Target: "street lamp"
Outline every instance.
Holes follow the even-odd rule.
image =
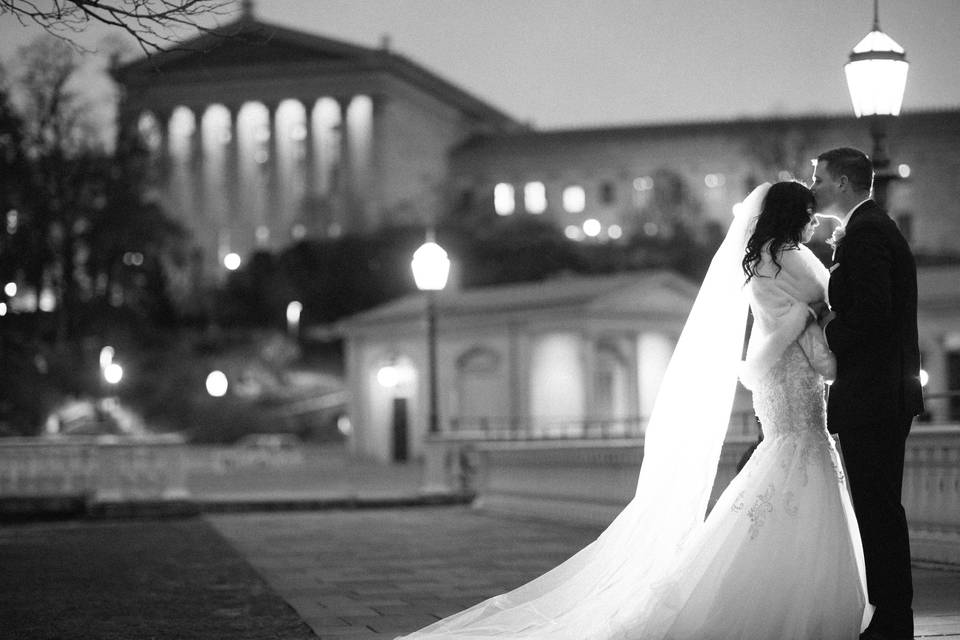
[[[874,198],[881,206],[886,207],[888,182],[896,177],[889,169],[890,161],[886,151],[886,130],[888,120],[900,114],[909,65],[903,48],[891,38],[880,30],[878,15],[878,0],[874,0],[874,21],[872,31],[855,46],[849,56],[849,61],[845,66],[846,78],[856,118],[868,118],[873,145],[871,156],[875,173],[874,182]]]
[[[437,403],[436,326],[436,310],[435,300],[436,292],[445,287],[449,273],[450,261],[445,250],[434,242],[432,232],[428,232],[427,241],[414,252],[411,266],[418,289],[426,292],[427,314],[427,321],[429,396],[429,434],[436,434],[440,432]]]

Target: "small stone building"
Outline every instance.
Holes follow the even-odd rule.
[[[440,431],[447,435],[519,438],[641,435],[663,374],[696,293],[697,285],[671,272],[657,271],[609,276],[563,277],[547,281],[443,292],[436,299],[437,337],[437,394]],[[426,297],[416,293],[355,316],[343,323],[351,417],[354,429],[352,443],[355,454],[385,460],[400,460],[420,456],[427,431],[429,402]]]

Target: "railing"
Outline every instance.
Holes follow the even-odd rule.
[[[643,455],[643,439],[608,439],[527,437],[469,440],[458,434],[444,434],[427,440],[424,482],[424,491],[458,490],[476,493],[478,506],[498,511],[598,524],[608,523],[631,498]],[[910,526],[914,559],[960,565],[960,423],[934,425],[916,424],[907,440],[902,498]],[[755,438],[733,434],[727,438],[720,456],[713,496],[717,496],[736,474],[739,460]]]
[[[459,416],[449,420],[448,427],[443,434],[445,439],[465,441],[501,441],[505,440],[522,441],[563,440],[628,440],[642,438],[649,418],[643,417],[630,417],[614,419],[597,418],[557,419],[501,417],[492,416],[470,417]],[[751,410],[732,414],[727,435],[755,437],[759,434],[757,419]]]
[[[960,390],[932,393],[924,393],[924,401],[926,412],[917,417],[917,424],[947,424],[960,422]]]
[[[101,436],[43,438],[0,438],[0,499],[8,502],[41,499],[71,499],[90,502],[157,501],[180,499],[187,496],[183,437],[172,434],[133,437]]]

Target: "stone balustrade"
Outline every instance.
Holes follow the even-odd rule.
[[[181,435],[163,434],[139,437],[103,436],[48,438],[0,438],[0,500],[10,509],[17,510],[16,504],[33,504],[34,508],[42,501],[79,501],[86,505],[118,503],[178,501],[188,497],[184,460],[185,443]]]
[[[643,439],[538,441],[491,441],[433,438],[428,443],[423,487],[425,492],[471,488],[477,493],[476,506],[487,510],[573,522],[608,524],[632,497],[643,453]],[[915,559],[960,565],[960,425],[915,426],[908,441],[905,465],[903,499],[911,529],[912,550]],[[735,436],[727,438],[722,451],[711,503],[736,474],[737,464],[754,438]]]

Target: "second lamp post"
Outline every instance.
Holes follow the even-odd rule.
[[[428,233],[426,242],[414,252],[411,266],[418,289],[426,293],[428,368],[429,385],[428,389],[429,413],[428,431],[431,435],[440,433],[439,425],[437,378],[437,367],[436,304],[436,292],[445,287],[449,273],[450,261],[445,250],[433,241],[433,233]]]

